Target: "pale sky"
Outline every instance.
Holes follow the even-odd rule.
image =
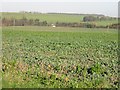
[[[81,0],[2,0],[2,2],[119,2],[119,0],[83,0],[85,1]]]
[[[5,12],[11,12],[28,11],[36,11],[45,13],[50,12],[67,13],[73,13],[90,14],[103,14],[109,16],[118,16],[118,0],[99,0],[101,1],[97,0],[84,0],[84,3],[83,0],[13,0],[9,1],[7,0],[3,0],[1,4],[2,4],[2,11]]]

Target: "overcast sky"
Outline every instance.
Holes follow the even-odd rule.
[[[48,0],[44,0],[44,3],[43,0],[28,0],[30,1],[26,0],[10,0],[12,1],[3,0],[2,5],[2,11],[5,12],[11,12],[28,11],[36,11],[45,13],[50,12],[67,13],[74,13],[91,14],[103,14],[109,16],[118,16],[118,0],[102,0],[98,1],[98,0],[97,1],[93,0],[84,0],[84,2],[83,2],[80,0],[74,0],[74,2],[70,0],[68,1],[69,0],[64,0],[64,2],[59,0],[50,0],[52,1]]]

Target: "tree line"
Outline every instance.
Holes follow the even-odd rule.
[[[5,26],[51,26],[51,23],[49,23],[46,21],[42,21],[39,19],[28,19],[25,17],[21,18],[23,19],[16,19],[12,18],[10,19],[6,18],[2,18],[2,25]],[[58,27],[74,27],[89,28],[114,28],[115,29],[120,28],[120,22],[119,24],[115,24],[104,26],[97,26],[96,24],[88,22],[78,23],[76,22],[72,23],[60,22],[56,22],[54,25]]]
[[[120,23],[114,24],[104,26],[100,25],[102,26],[97,26],[96,24],[90,23],[68,23],[60,22],[56,22],[56,26],[61,27],[74,27],[87,28],[103,28],[116,29],[120,29]]]
[[[12,19],[3,18],[2,21],[2,25],[5,26],[47,26],[48,25],[47,21],[41,21],[38,19],[28,19],[25,17],[21,18],[23,19],[18,19],[10,18]]]
[[[105,20],[103,21],[108,20],[117,20],[117,18],[110,17],[106,16],[86,16],[83,18],[83,22],[87,22],[96,21],[102,21]]]

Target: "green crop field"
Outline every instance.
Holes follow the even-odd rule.
[[[107,21],[102,20],[104,21],[100,21],[90,22],[96,24],[97,26],[101,25],[99,26],[104,26],[108,25],[117,24],[118,22],[118,20],[105,20]]]
[[[2,44],[3,56],[2,60],[3,66],[2,70],[3,80],[2,85],[3,87],[20,88],[24,87],[23,88],[27,87],[30,88],[43,88],[41,87],[48,88],[88,88],[118,88],[118,54],[117,56],[118,48],[118,34],[117,30],[103,29],[91,29],[59,27],[54,28],[50,27],[21,27],[17,26],[15,27],[3,27],[2,34]]]
[[[7,18],[11,18],[22,19],[23,17],[27,17],[27,19],[40,19],[40,21],[47,21],[49,23],[64,22],[68,22],[66,23],[72,22],[70,23],[74,22],[81,23],[85,23],[81,21],[83,21],[83,17],[86,15],[77,15],[63,14],[44,14],[46,13],[42,14],[40,14],[34,13],[36,14],[30,13],[9,13],[11,12],[7,13],[3,12],[2,14],[2,18],[5,18],[3,17]],[[90,22],[88,23],[93,23],[97,25],[97,26],[101,25],[104,26],[118,23],[118,21],[114,19],[112,20],[104,20],[100,21]]]
[[[22,19],[20,18],[27,17],[29,19],[40,19],[41,21],[45,21],[45,20],[49,22],[50,23],[56,23],[57,21],[62,22],[81,22],[84,16],[82,15],[72,15],[58,14],[34,14],[30,13],[32,14],[28,13],[2,13],[2,17],[11,18]]]

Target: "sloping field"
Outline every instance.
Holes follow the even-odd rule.
[[[21,19],[24,17],[27,17],[27,19],[40,19],[40,21],[47,21],[49,23],[64,22],[71,23],[69,22],[73,23],[72,22],[82,23],[83,17],[86,15],[77,15],[63,14],[39,14],[25,13],[2,13],[2,17],[8,18],[12,18]],[[101,20],[103,21],[90,22],[88,23],[93,23],[99,26],[100,25],[104,26],[113,24],[119,22],[116,20]]]
[[[72,15],[58,14],[39,14],[25,13],[3,13],[2,15],[3,17],[12,18],[20,19],[24,17],[27,17],[29,19],[40,19],[41,21],[45,21],[45,20],[49,22],[50,23],[54,23],[58,21],[59,22],[81,22],[84,16],[82,15]]]

